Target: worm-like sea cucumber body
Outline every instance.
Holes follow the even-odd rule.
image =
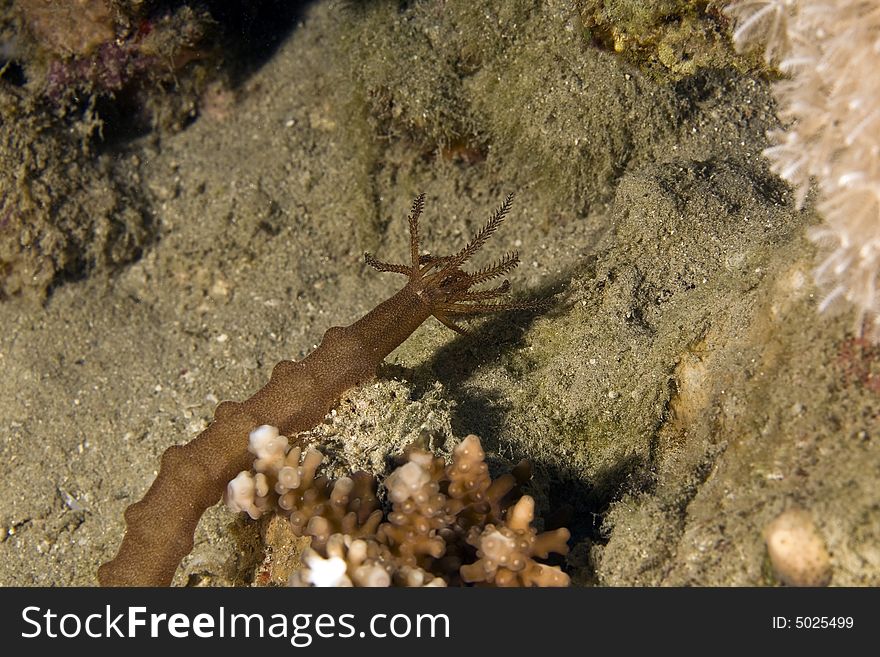
[[[432,315],[454,330],[464,332],[454,319],[457,314],[467,316],[502,310],[540,308],[544,302],[508,303],[486,303],[508,291],[508,281],[493,289],[472,292],[472,287],[507,273],[519,263],[515,253],[470,275],[460,268],[479,249],[503,221],[513,199],[511,195],[467,246],[450,257],[419,256],[418,219],[424,204],[424,195],[415,200],[409,220],[411,239],[411,265],[402,265],[380,262],[367,255],[366,262],[378,270],[405,274],[409,279],[406,286],[350,326],[328,328],[319,347],[300,362],[281,361],[274,368],[268,383],[243,403],[223,402],[217,407],[212,423],[196,438],[182,446],[171,446],[162,456],[159,473],[142,500],[128,507],[125,513],[127,530],[117,556],[98,570],[99,583],[106,586],[168,586],[180,561],[192,548],[195,528],[205,510],[219,501],[229,481],[242,471],[250,468],[253,457],[248,451],[248,435],[260,425],[272,425],[291,437],[320,423],[346,390],[373,377],[381,361]]]

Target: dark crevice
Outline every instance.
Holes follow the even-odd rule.
[[[271,59],[280,45],[293,30],[313,0],[207,0],[206,5],[221,30],[226,66],[234,84],[239,84]]]

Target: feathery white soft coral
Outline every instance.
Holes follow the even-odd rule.
[[[732,37],[737,48],[743,49],[756,42],[765,43],[765,56],[768,61],[775,61],[788,50],[787,19],[795,0],[746,0],[732,3],[725,9],[725,13],[736,21]]]
[[[880,74],[880,0],[773,0],[761,2],[746,1],[733,3],[724,11],[735,20],[734,41],[740,49],[755,43],[766,43],[765,56],[791,77],[773,85],[781,116],[791,127],[770,134],[774,145],[764,151],[776,173],[795,187],[797,207],[803,205],[812,180],[818,185],[818,208],[826,223],[812,232],[811,237],[831,252],[816,270],[816,281],[829,291],[819,309],[823,310],[844,299],[856,308],[857,329],[866,328],[875,340],[880,338],[880,296],[876,287],[880,269]]]

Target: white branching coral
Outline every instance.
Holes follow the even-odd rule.
[[[253,519],[259,519],[266,511],[279,512],[287,516],[296,535],[311,537],[313,546],[323,546],[333,533],[340,532],[355,536],[374,533],[382,518],[375,492],[376,484],[372,477],[362,472],[332,481],[316,475],[324,456],[318,450],[310,449],[303,453],[299,446],[290,446],[287,437],[280,436],[277,428],[266,425],[257,428],[250,434],[249,451],[255,455],[252,471],[242,471],[228,484],[225,498],[228,507],[235,512],[246,512]]]
[[[409,587],[446,587],[446,581],[418,567],[401,564],[386,546],[372,539],[355,539],[348,535],[336,533],[330,536],[323,550],[326,555],[325,559],[319,550],[309,548],[304,554],[302,567],[292,574],[289,583],[293,587],[388,587],[394,585]]]
[[[767,59],[789,77],[774,84],[780,117],[790,127],[770,134],[773,145],[763,152],[771,160],[773,170],[795,188],[798,208],[804,203],[813,179],[818,187],[818,208],[826,224],[812,231],[810,237],[829,251],[815,273],[817,283],[829,291],[820,305],[822,311],[843,300],[856,307],[857,330],[866,329],[876,341],[880,336],[880,295],[876,286],[880,267],[880,74],[880,0],[746,0],[729,4],[726,11],[734,20],[734,42],[741,49],[762,45]]]
[[[229,508],[235,512],[247,512],[252,519],[258,519],[270,505],[267,499],[270,489],[270,483],[266,473],[276,478],[279,472],[287,465],[285,458],[289,450],[287,438],[279,435],[278,429],[267,425],[263,425],[254,430],[249,437],[249,451],[255,455],[254,467],[257,473],[243,471],[227,485],[226,501]],[[298,466],[299,452],[294,455],[293,466]]]
[[[522,496],[507,514],[506,522],[498,526],[489,523],[482,531],[475,527],[471,530],[468,542],[476,548],[478,559],[475,563],[461,566],[461,575],[465,582],[484,582],[503,587],[522,586],[560,587],[569,585],[569,577],[557,568],[550,567],[533,560],[534,556],[545,558],[552,552],[565,553],[570,533],[564,528],[538,534],[531,524],[534,519],[534,500],[529,496]]]
[[[271,509],[287,519],[294,535],[311,537],[311,544],[302,557],[301,567],[288,579],[293,586],[432,587],[471,583],[500,586],[567,586],[570,580],[559,567],[540,563],[534,559],[547,559],[551,553],[566,555],[569,532],[563,528],[539,534],[533,526],[535,501],[527,495],[516,499],[515,489],[530,478],[530,469],[525,462],[494,480],[490,476],[479,437],[470,435],[453,448],[452,463],[415,447],[405,451],[403,463],[386,477],[383,485],[391,507],[385,515],[378,507],[375,479],[361,472],[332,481],[317,473],[323,455],[314,449],[303,454],[298,446],[291,447],[274,427],[260,427],[251,434],[250,451],[255,455],[254,470],[243,472],[230,482],[226,496],[228,507],[256,519]]]

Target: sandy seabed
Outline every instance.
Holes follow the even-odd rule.
[[[422,235],[427,249],[440,254],[460,248],[510,190],[518,194],[509,220],[482,255],[488,260],[516,247],[524,264],[510,276],[517,297],[556,295],[547,313],[502,315],[475,323],[472,336],[459,337],[431,319],[390,358],[370,392],[352,392],[360,400],[409,397],[402,414],[368,423],[363,441],[392,454],[422,427],[435,425],[459,438],[476,432],[496,465],[528,457],[536,466],[532,491],[545,515],[566,506],[573,538],[566,568],[577,585],[773,585],[762,530],[787,508],[806,509],[829,551],[834,585],[880,585],[880,451],[877,350],[854,337],[849,316],[819,316],[811,274],[817,255],[804,230],[821,219],[793,209],[790,191],[770,173],[759,153],[775,120],[767,82],[726,68],[706,69],[689,82],[662,83],[585,41],[563,3],[515,3],[520,13],[488,12],[482,42],[427,1],[405,11],[349,11],[335,3],[315,2],[270,60],[244,82],[230,108],[209,108],[185,131],[131,146],[120,163],[143,195],[159,232],[140,259],[110,276],[97,275],[59,286],[43,306],[16,298],[0,306],[0,365],[5,373],[0,405],[0,583],[7,585],[88,585],[122,540],[124,507],[140,498],[155,476],[162,450],[192,438],[207,425],[219,400],[246,398],[266,381],[275,362],[308,354],[329,326],[349,324],[396,290],[403,280],[365,268],[363,250],[392,261],[407,254],[406,213],[415,194],[427,193]],[[175,582],[222,584],[237,580],[239,549],[230,513],[219,507],[208,512]],[[441,147],[443,127],[473,120],[482,139]],[[452,44],[471,67],[448,69],[424,58]]]

